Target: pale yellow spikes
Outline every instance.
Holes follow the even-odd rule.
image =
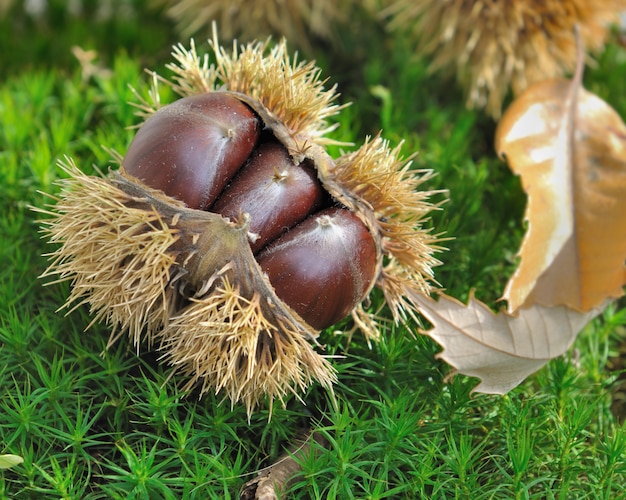
[[[333,104],[337,97],[336,86],[325,89],[326,80],[321,78],[321,72],[314,62],[299,62],[296,55],[290,56],[285,39],[272,46],[269,39],[264,42],[255,42],[240,46],[234,42],[230,52],[220,46],[216,34],[209,43],[214,53],[215,62],[210,64],[208,55],[199,56],[193,39],[187,49],[181,44],[174,47],[173,56],[176,61],[166,66],[174,75],[169,79],[152,72],[153,80],[166,84],[182,97],[223,89],[245,94],[262,103],[272,115],[282,122],[293,135],[305,135],[309,140],[321,144],[334,144],[338,142],[323,136],[335,129],[337,125],[329,125],[328,120],[346,106]],[[162,106],[157,101],[159,93],[153,86],[147,98],[140,98],[140,103],[136,105],[140,110],[139,114],[145,118]]]

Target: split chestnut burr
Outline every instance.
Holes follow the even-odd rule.
[[[262,124],[252,109],[229,93],[213,92],[184,98],[160,109],[142,125],[130,146],[122,164],[125,171],[147,185],[183,202],[190,208],[214,212],[234,221],[246,218],[252,252],[259,253],[257,260],[280,298],[314,328],[321,329],[333,325],[348,315],[370,289],[376,268],[376,246],[363,222],[348,210],[339,206],[319,211],[322,206],[334,203],[317,178],[315,168],[310,160],[295,162],[287,150],[271,133],[261,134]]]
[[[434,193],[421,189],[431,172],[416,170],[401,155],[401,144],[392,149],[380,136],[367,139],[361,147],[332,159],[326,149],[332,129],[327,120],[343,107],[335,105],[335,88],[325,89],[317,67],[291,58],[284,42],[274,45],[255,43],[239,47],[230,55],[213,40],[214,64],[198,56],[194,48],[175,47],[172,80],[154,76],[154,86],[165,81],[181,98],[162,106],[156,87],[139,106],[144,119],[120,163],[105,176],[84,174],[70,159],[61,164],[67,175],[43,225],[49,240],[57,245],[45,275],[71,281],[72,286],[66,307],[87,304],[96,321],[104,321],[112,327],[111,343],[127,332],[135,345],[157,348],[162,358],[187,378],[187,389],[200,384],[200,394],[210,391],[244,403],[249,414],[263,401],[284,400],[288,394],[301,394],[315,381],[330,391],[336,379],[334,367],[320,351],[319,332],[349,317],[348,328],[361,330],[370,339],[377,339],[381,326],[380,311],[385,304],[395,322],[407,322],[418,315],[415,294],[430,291],[437,237],[423,224],[433,206],[427,200]],[[381,290],[384,303],[370,306],[369,295],[374,286]]]

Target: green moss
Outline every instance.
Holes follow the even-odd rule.
[[[68,153],[86,171],[109,168],[111,156],[101,146],[124,152],[134,132],[126,127],[136,123],[129,84],[144,92],[148,81],[142,69],[166,64],[173,39],[168,23],[140,2],[132,3],[138,18],[115,17],[102,24],[68,14],[54,1],[52,14],[43,22],[23,17],[0,20],[0,325],[0,452],[22,456],[25,463],[0,472],[0,498],[235,498],[243,483],[281,454],[284,444],[304,426],[313,425],[331,444],[315,458],[307,458],[291,490],[295,498],[615,498],[626,496],[626,433],[618,404],[624,390],[615,356],[623,349],[626,314],[622,300],[589,325],[568,355],[555,360],[505,397],[470,394],[477,381],[459,376],[447,379],[450,369],[435,357],[439,346],[400,327],[383,330],[381,342],[370,347],[356,335],[348,349],[345,338],[324,334],[339,374],[335,406],[324,392],[313,387],[301,403],[294,399],[284,408],[275,408],[271,421],[263,410],[248,420],[244,409],[210,395],[198,401],[194,393],[187,397],[176,388],[184,381],[159,364],[155,353],[135,353],[124,340],[104,353],[109,332],[104,325],[91,325],[88,308],[57,312],[68,293],[68,284],[44,284],[37,278],[46,266],[46,245],[39,238],[36,216],[28,207],[52,202],[39,191],[55,192],[54,182],[62,173],[54,163]],[[434,169],[438,174],[429,187],[449,190],[449,201],[432,218],[433,227],[451,237],[436,276],[450,294],[464,299],[473,288],[479,297],[494,305],[516,264],[515,253],[522,238],[525,197],[517,181],[493,151],[494,124],[479,113],[464,109],[463,97],[452,82],[427,74],[425,63],[414,58],[409,47],[378,30],[371,38],[364,37],[352,63],[344,52],[335,61],[328,51],[316,57],[339,84],[343,100],[354,102],[341,116],[337,139],[358,143],[381,128],[393,144],[403,140],[406,155],[418,150],[415,167]],[[626,111],[626,59],[623,48],[611,45],[586,77],[586,87],[610,101],[623,116]],[[102,64],[113,72],[84,80],[69,47],[97,48]]]

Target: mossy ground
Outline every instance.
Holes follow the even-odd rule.
[[[275,408],[270,422],[266,410],[254,414],[249,422],[244,409],[210,395],[199,400],[176,389],[180,380],[150,352],[135,353],[123,340],[104,353],[109,332],[104,325],[91,325],[86,306],[68,313],[56,311],[68,295],[68,283],[45,286],[38,277],[46,266],[47,245],[40,238],[35,214],[28,208],[53,202],[40,192],[55,193],[56,161],[70,154],[85,171],[109,168],[111,156],[102,146],[124,153],[132,137],[135,117],[129,85],[145,91],[148,80],[142,68],[160,69],[168,62],[171,45],[180,41],[167,19],[140,1],[130,2],[134,15],[122,9],[99,21],[95,12],[69,13],[64,2],[51,1],[47,16],[39,19],[23,14],[21,2],[0,23],[0,452],[21,455],[25,463],[0,473],[0,498],[235,498],[243,484],[280,455],[285,445],[303,427],[312,426],[327,437],[330,448],[303,463],[303,471],[290,488],[294,498],[619,498],[626,495],[626,387],[624,376],[626,308],[622,299],[589,325],[566,356],[554,360],[505,397],[470,394],[477,381],[461,376],[447,378],[451,370],[435,357],[439,347],[430,340],[401,328],[384,329],[380,343],[370,346],[356,335],[348,347],[345,337],[323,334],[339,374],[335,407],[327,394],[314,386],[305,397],[306,406],[294,398],[283,408]],[[462,94],[451,81],[427,72],[425,62],[413,56],[410,43],[375,28],[366,35],[346,35],[343,51],[320,46],[314,57],[351,106],[342,113],[336,139],[358,143],[380,129],[393,144],[403,140],[407,155],[417,150],[415,165],[439,173],[428,188],[449,190],[449,200],[431,219],[435,229],[451,237],[436,276],[449,294],[465,300],[471,290],[494,307],[515,264],[515,253],[522,238],[525,197],[517,180],[493,152],[494,122],[482,114],[464,109]],[[622,116],[626,116],[626,51],[612,43],[586,76],[586,87],[611,103]],[[104,71],[86,78],[70,47],[97,50]]]

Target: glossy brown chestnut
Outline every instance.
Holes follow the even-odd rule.
[[[186,203],[192,209],[206,209],[214,202],[232,177],[247,160],[259,139],[261,124],[255,113],[246,105],[234,97],[225,93],[213,92],[183,98],[162,108],[142,125],[131,144],[123,161],[126,172],[142,181],[149,186],[161,190],[166,194]]]
[[[305,219],[319,208],[329,197],[318,180],[314,169],[308,161],[298,164],[294,163],[286,148],[277,142],[267,142],[256,149],[248,162],[238,173],[216,202],[209,210],[220,214],[232,220],[237,220],[242,213],[249,214],[250,226],[248,230],[256,236],[250,242],[251,248],[255,253],[289,229]]]
[[[361,220],[349,210],[338,208],[331,208],[318,212],[276,240],[257,256],[257,260],[272,284],[278,296],[291,307],[309,324],[317,329],[325,328],[344,318],[362,299],[373,279],[376,266],[376,248],[373,238]]]
[[[192,208],[217,213],[237,223],[243,214],[247,214],[250,247],[278,297],[315,329],[325,328],[344,318],[364,297],[372,283],[377,265],[377,251],[373,238],[364,224],[353,212],[343,208],[322,209],[335,203],[319,181],[313,160],[309,158],[297,162],[249,106],[231,93],[213,92],[181,99],[160,109],[145,122],[136,135],[123,161],[126,172]]]

